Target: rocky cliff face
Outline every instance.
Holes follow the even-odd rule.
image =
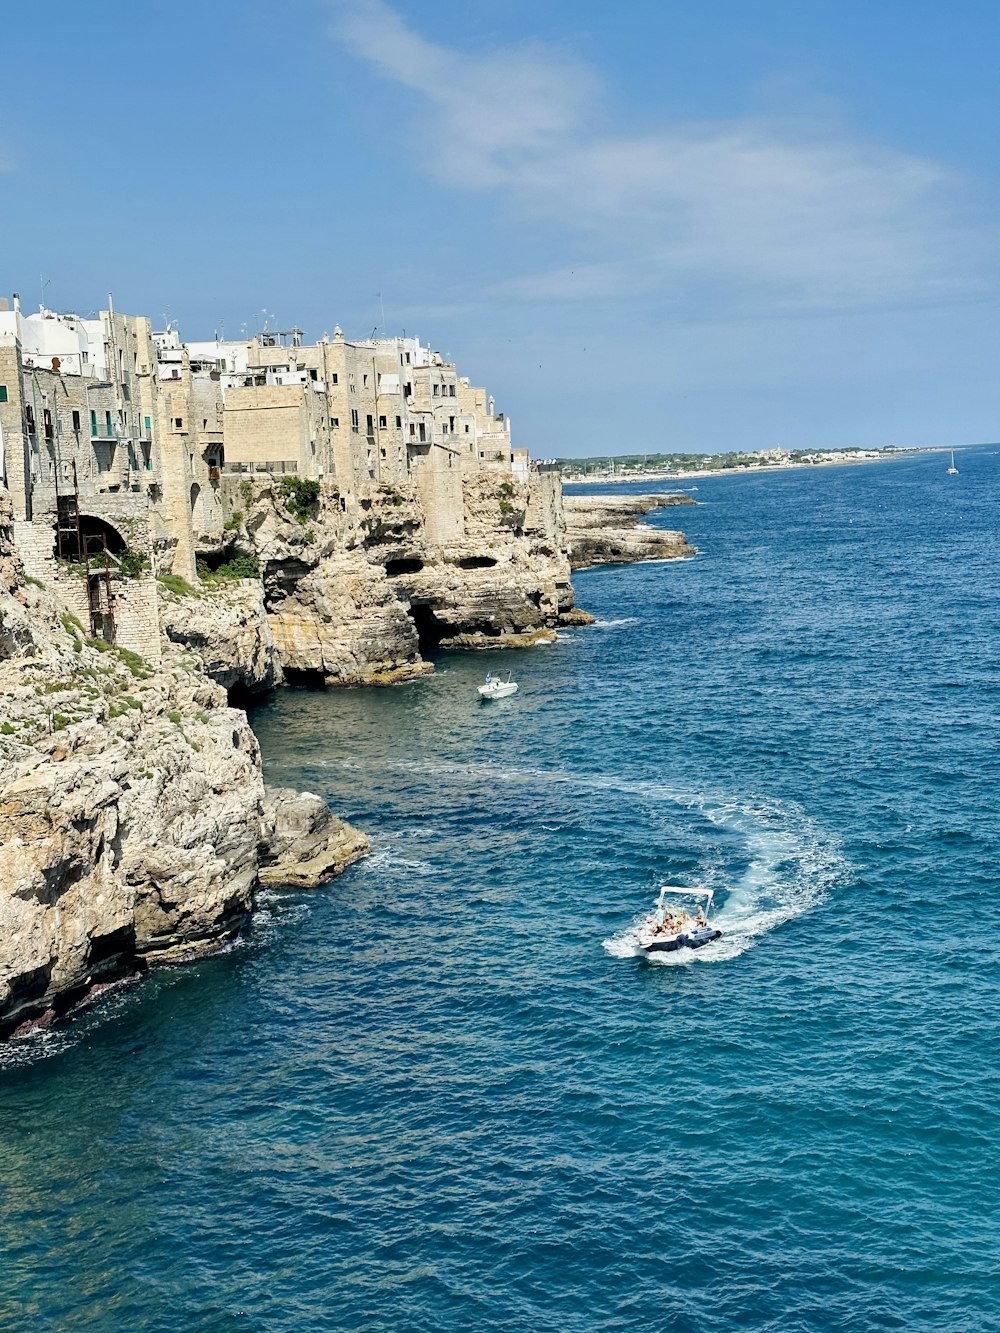
[[[11,542],[9,501],[0,491],[0,1036],[67,1011],[102,984],[160,962],[180,961],[219,947],[231,938],[249,912],[262,858],[270,863],[268,877],[308,882],[365,850],[365,841],[311,806],[302,872],[295,870],[298,814],[288,814],[289,800],[266,803],[257,744],[243,713],[228,708],[224,692],[202,673],[198,659],[175,645],[156,671],[135,655],[90,638],[45,589],[24,582]]]
[[[278,483],[256,478],[230,495],[230,511],[239,513],[240,528],[232,543],[259,561],[266,616],[280,668],[291,681],[307,675],[334,685],[391,684],[430,672],[421,648],[522,646],[553,637],[555,625],[576,620],[568,560],[563,549],[561,494],[557,479],[535,476],[523,485],[503,474],[484,469],[454,477],[451,511],[444,520],[421,486],[373,486],[349,498],[328,484],[304,512]],[[182,637],[175,609],[171,608],[170,637]],[[229,635],[221,624],[215,637],[228,642]],[[214,678],[227,683],[221,672],[209,666]]]
[[[679,558],[696,554],[681,531],[655,528],[641,521],[645,515],[661,508],[695,504],[695,500],[686,495],[611,496],[602,495],[565,497],[566,535],[572,569],[579,569],[607,563],[622,563]]]
[[[179,579],[169,579],[159,585],[160,621],[162,630],[167,640],[197,655],[208,675],[228,691],[247,696],[265,693],[283,681],[282,669],[265,608],[261,584],[256,580],[228,580],[191,587]]]

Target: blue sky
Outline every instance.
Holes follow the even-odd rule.
[[[1000,189],[998,183],[1000,16],[994,3],[810,2],[603,3],[370,0],[177,0],[162,7],[108,0],[91,7],[55,0],[5,14],[0,132],[0,287],[56,307],[88,313],[113,293],[119,309],[178,319],[184,337],[238,336],[243,327],[302,325],[311,340],[340,322],[348,335],[418,333],[494,393],[519,442],[537,456],[649,450],[956,443],[1000,439]]]

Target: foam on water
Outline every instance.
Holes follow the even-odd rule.
[[[716,891],[714,920],[723,933],[722,938],[700,948],[653,956],[648,960],[662,965],[723,961],[739,956],[776,927],[809,911],[827,896],[837,882],[845,880],[851,868],[841,852],[840,840],[792,802],[735,797],[724,792],[690,792],[666,783],[552,769],[424,760],[391,762],[391,768],[484,786],[511,785],[530,789],[540,797],[554,788],[632,802],[641,798],[651,821],[666,811],[675,829],[685,827],[688,844],[702,856],[690,883]],[[616,957],[644,956],[638,944],[637,929],[649,911],[649,905],[626,927],[602,943],[607,952]],[[372,871],[381,872],[387,865],[421,874],[430,867],[386,851],[378,853]],[[724,847],[707,846],[702,827],[706,822],[728,835]],[[671,866],[664,864],[659,882],[672,880]],[[652,900],[659,886],[652,885],[647,897]]]
[[[744,803],[699,794],[687,798],[673,793],[670,798],[735,836],[735,846],[727,861],[714,860],[691,878],[691,886],[710,888],[716,893],[712,921],[723,933],[721,938],[695,950],[688,949],[646,956],[638,944],[638,930],[648,911],[635,918],[627,928],[602,943],[607,952],[616,957],[642,956],[655,965],[674,966],[694,962],[719,962],[738,957],[776,927],[809,911],[826,897],[838,881],[844,880],[850,868],[834,835],[821,829],[795,805]],[[629,784],[632,790],[649,791],[650,784]],[[746,860],[745,869],[736,868]]]

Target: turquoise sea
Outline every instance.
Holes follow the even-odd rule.
[[[270,780],[317,791],[374,837],[375,855],[317,893],[266,894],[249,936],[225,956],[116,992],[75,1023],[8,1049],[0,1059],[0,1330],[317,1333],[327,1330],[884,1330],[1000,1329],[1000,951],[998,943],[1000,728],[1000,445],[960,453],[954,479],[940,454],[866,466],[702,479],[696,508],[659,512],[654,522],[683,527],[702,552],[694,561],[591,571],[576,577],[579,599],[600,622],[517,656],[441,655],[434,679],[387,691],[280,692],[254,714]],[[725,937],[697,954],[654,965],[635,956],[629,933],[663,878],[716,888]],[[522,686],[513,700],[480,706],[474,691],[485,669],[511,666]]]

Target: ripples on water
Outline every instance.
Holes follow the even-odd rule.
[[[998,725],[997,454],[982,450],[960,456],[961,477],[948,480],[938,456],[854,469],[706,480],[682,524],[703,553],[694,562],[583,573],[577,590],[600,624],[516,658],[445,655],[436,678],[391,691],[282,692],[254,717],[271,780],[317,790],[374,835],[375,855],[315,895],[267,893],[249,936],[226,956],[110,993],[76,1024],[11,1048],[0,1071],[0,1329],[275,1330],[487,1328],[741,1330],[998,1328],[996,804]],[[662,967],[635,957],[632,932],[661,879],[702,881],[718,890],[723,940]],[[515,699],[480,707],[473,688],[483,670],[503,664],[522,681]]]

